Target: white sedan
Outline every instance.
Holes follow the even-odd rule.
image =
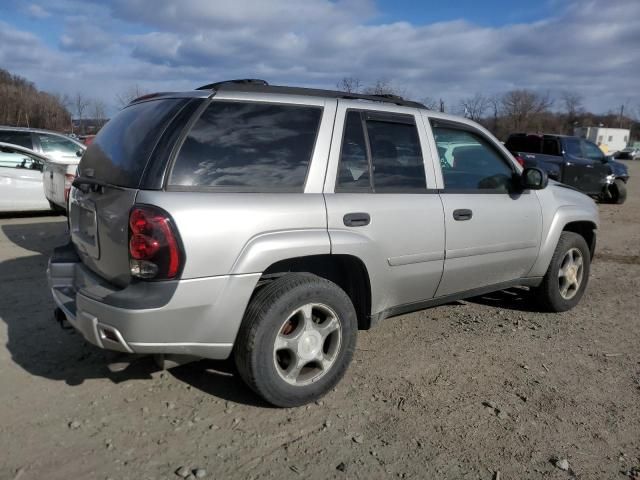
[[[0,212],[27,211],[51,210],[52,206],[45,195],[43,184],[43,170],[49,161],[46,157],[24,147],[0,142]]]

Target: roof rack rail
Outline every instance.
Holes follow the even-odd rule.
[[[218,90],[221,86],[226,85],[257,85],[268,86],[269,84],[265,80],[259,79],[233,79],[231,80],[222,81],[209,84],[196,88],[196,90]]]
[[[399,96],[390,94],[362,94],[339,91],[299,87],[293,87],[274,85],[269,85],[265,80],[249,79],[243,80],[233,80],[214,83],[200,87],[196,90],[234,91],[260,93],[274,93],[332,98],[363,100],[392,104],[416,108],[427,108],[424,104],[414,101],[406,100]]]

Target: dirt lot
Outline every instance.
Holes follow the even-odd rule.
[[[62,217],[44,216],[0,219],[0,341],[0,478],[15,479],[178,479],[174,472],[179,466],[206,468],[206,478],[385,478],[510,479],[537,478],[624,479],[630,469],[640,464],[640,162],[632,163],[629,199],[624,206],[602,205],[598,248],[587,295],[574,311],[563,314],[541,314],[529,311],[521,296],[512,291],[387,320],[372,332],[361,332],[356,358],[342,384],[322,401],[300,409],[280,410],[263,405],[234,375],[229,362],[201,362],[160,373],[149,358],[140,360],[122,374],[111,374],[104,366],[116,356],[85,344],[77,334],[61,330],[51,317],[53,306],[45,281],[46,258],[53,247],[65,241],[66,225]],[[568,459],[568,472],[555,467],[553,459]]]

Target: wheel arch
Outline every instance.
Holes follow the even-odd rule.
[[[557,209],[549,226],[546,232],[544,232],[538,257],[534,265],[527,276],[534,277],[543,277],[548,268],[561,235],[563,231],[571,231],[579,234],[583,236],[589,246],[592,257],[595,250],[596,240],[596,233],[598,226],[598,219],[597,208],[594,203],[594,209],[591,211],[583,207],[573,206],[564,206]]]
[[[275,262],[265,269],[258,283],[258,288],[287,273],[296,272],[302,272],[311,273],[335,283],[347,293],[355,308],[358,320],[358,329],[365,330],[371,328],[371,285],[368,271],[363,261],[356,256],[343,254],[320,254],[287,258]]]

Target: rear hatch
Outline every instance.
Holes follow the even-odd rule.
[[[82,261],[88,268],[113,284],[122,287],[130,282],[128,246],[128,234],[129,212],[135,201],[138,190],[142,184],[145,171],[158,142],[175,117],[190,100],[186,98],[160,98],[130,105],[115,115],[100,131],[84,154],[78,168],[78,179],[70,194],[69,213],[71,238]]]

